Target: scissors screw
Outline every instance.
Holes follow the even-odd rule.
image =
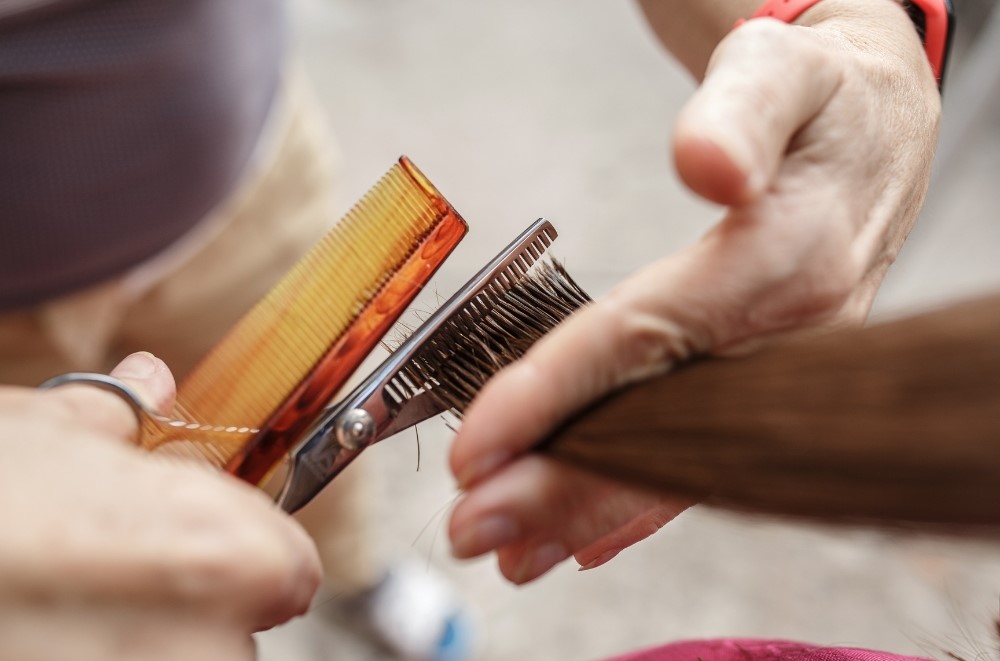
[[[364,409],[353,409],[344,413],[335,430],[337,441],[344,448],[350,450],[356,450],[366,445],[374,435],[375,429],[374,422],[371,416]]]

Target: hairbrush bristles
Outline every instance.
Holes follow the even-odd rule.
[[[562,265],[549,258],[531,265],[516,261],[516,278],[508,273],[486,288],[449,319],[402,370],[390,385],[393,396],[399,400],[425,390],[459,417],[488,379],[502,368],[523,356],[534,343],[577,310],[592,301],[570,276]],[[541,252],[532,251],[532,261],[537,260]]]

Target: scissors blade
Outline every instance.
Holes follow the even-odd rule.
[[[435,397],[429,391],[425,391],[403,402],[397,413],[386,427],[379,432],[374,442],[385,440],[432,417],[447,412],[447,407],[442,404],[439,399]]]
[[[355,449],[346,448],[336,437],[333,425],[317,425],[307,436],[311,441],[303,444],[299,450],[290,455],[289,473],[282,491],[277,500],[278,505],[286,512],[293,513],[309,502],[335,477],[341,472],[371,444],[391,437],[445,411],[445,407],[426,391],[402,403],[396,412],[389,416],[388,423],[378,430],[374,438]],[[339,404],[329,417],[331,422],[342,420],[349,409]]]
[[[290,459],[288,471],[284,486],[276,501],[280,508],[290,514],[296,512],[311,501],[329,482],[332,477],[338,474],[360,454],[361,450],[351,450],[333,445],[329,450],[330,466],[325,470],[309,457],[296,454],[289,455]]]

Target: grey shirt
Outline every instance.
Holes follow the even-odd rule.
[[[234,187],[261,134],[280,84],[286,40],[283,0],[0,0],[0,310],[25,306],[90,285],[132,267],[167,247],[201,220]]]

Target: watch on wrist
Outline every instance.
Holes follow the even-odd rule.
[[[940,90],[942,87],[954,30],[954,10],[952,0],[904,0],[902,4],[914,25],[921,40]],[[789,23],[821,0],[766,0],[751,18],[771,17]]]

